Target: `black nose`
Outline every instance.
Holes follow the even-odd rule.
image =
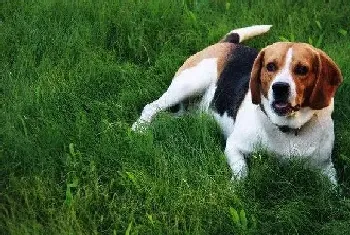
[[[288,83],[284,82],[277,82],[273,84],[272,87],[274,99],[280,101],[284,101],[288,100],[290,89],[290,87]]]

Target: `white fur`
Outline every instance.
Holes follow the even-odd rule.
[[[233,131],[234,127],[234,121],[232,117],[228,116],[226,112],[222,115],[219,114],[213,111],[212,113],[215,119],[219,125],[223,132],[224,136],[226,139],[230,136]]]
[[[199,106],[201,111],[204,112],[208,112],[209,108],[210,105],[214,97],[216,89],[216,79],[211,82],[210,86],[209,86],[204,94]]]

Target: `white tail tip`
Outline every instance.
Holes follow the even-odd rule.
[[[233,30],[226,35],[229,35],[233,33],[237,33],[239,36],[239,42],[249,39],[257,35],[263,34],[269,31],[272,26],[273,25],[253,25],[253,26],[236,29]]]

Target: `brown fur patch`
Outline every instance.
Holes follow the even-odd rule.
[[[316,59],[318,65],[315,82],[315,84],[310,97],[309,98],[309,102],[308,106],[314,109],[321,109],[329,105],[333,96],[334,96],[339,85],[343,82],[343,78],[340,70],[333,60],[324,52],[316,48],[317,57],[317,61]]]
[[[228,57],[234,49],[236,47],[235,44],[229,43],[218,43],[208,47],[188,58],[175,74],[175,76],[177,76],[183,71],[189,68],[194,67],[199,64],[202,60],[212,58],[217,58],[217,64],[218,78],[221,73],[226,63]]]
[[[318,58],[315,49],[311,45],[303,43],[299,43],[297,44],[293,44],[292,48],[293,50],[293,57],[290,72],[292,75],[294,82],[296,86],[296,93],[295,104],[298,104],[302,106],[309,106],[308,100],[315,84],[316,79],[316,75],[318,72],[318,65],[317,67]],[[296,66],[305,66],[308,70],[305,75],[300,75],[295,72]]]

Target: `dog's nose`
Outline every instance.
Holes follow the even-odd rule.
[[[284,82],[277,82],[272,85],[273,95],[275,100],[279,100],[283,101],[288,100],[290,89],[290,87],[288,83]]]

